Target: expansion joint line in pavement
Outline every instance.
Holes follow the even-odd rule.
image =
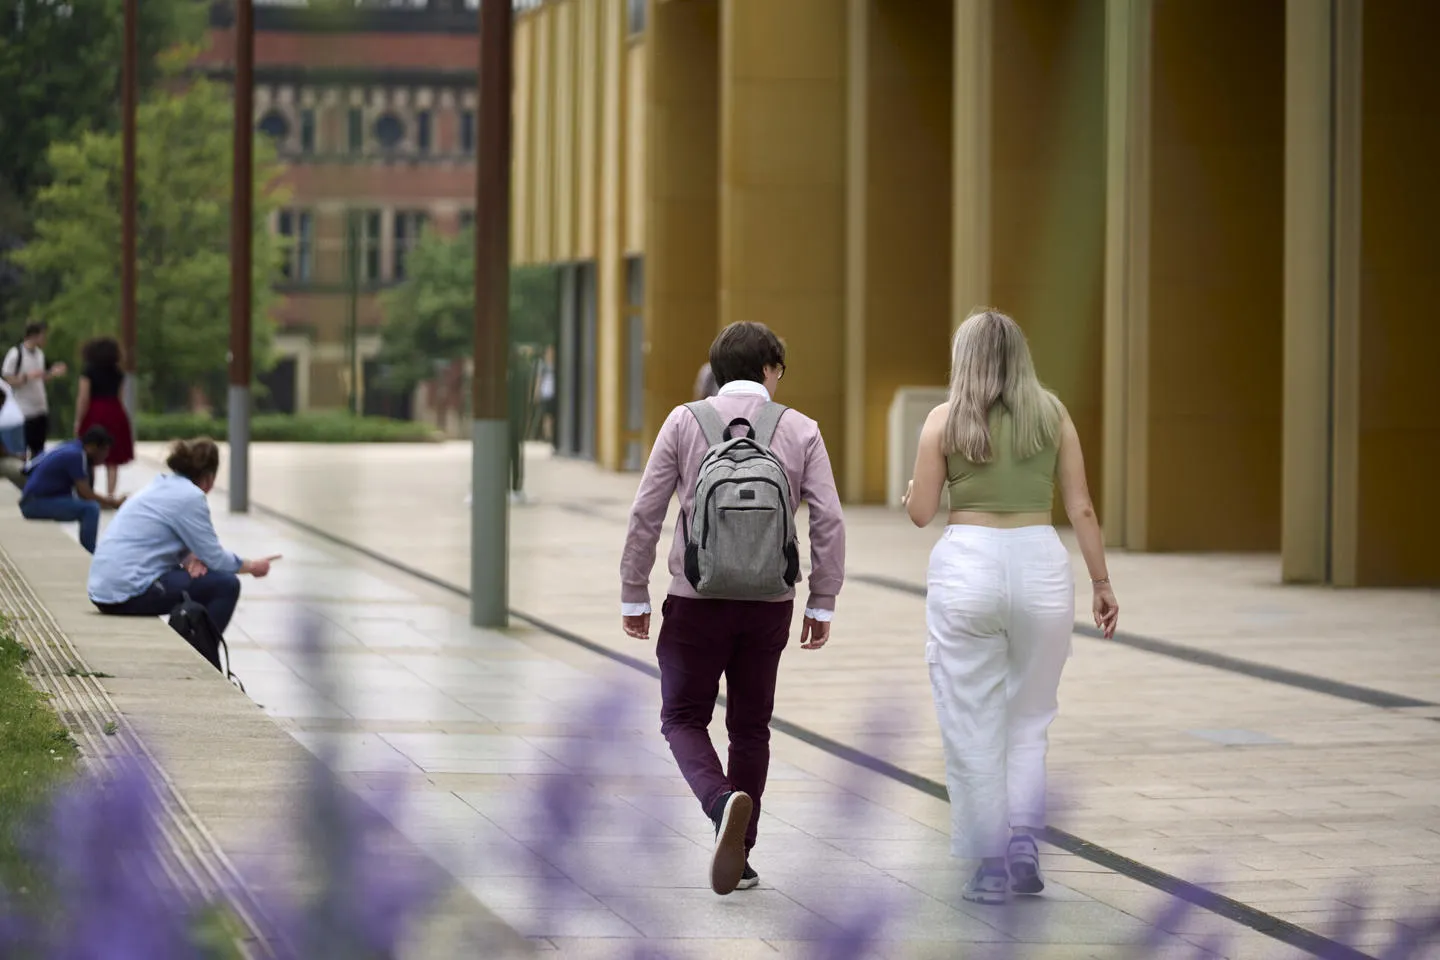
[[[8,553],[0,546],[0,601],[12,613],[15,633],[33,655],[26,668],[34,684],[50,695],[64,724],[83,744],[81,763],[99,773],[123,756],[139,757],[157,782],[155,795],[160,805],[158,825],[165,842],[161,854],[161,867],[176,889],[192,891],[204,898],[222,897],[246,929],[246,938],[238,945],[248,960],[258,960],[275,956],[261,931],[265,913],[241,875],[180,794],[177,787],[99,681],[92,676],[87,663],[18,570]]]
[[[1369,955],[1232,898],[1219,894],[1054,827],[1046,827],[1042,838],[1051,845],[1310,954],[1336,960],[1376,960]],[[773,729],[839,758],[940,800],[949,800],[945,785],[778,716],[771,721]],[[459,597],[470,599],[467,589],[343,537],[252,501],[251,507],[262,514]],[[658,666],[513,608],[510,616],[553,636],[658,680]]]

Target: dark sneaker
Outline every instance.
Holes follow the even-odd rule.
[[[1003,867],[987,867],[982,865],[962,889],[962,898],[968,901],[988,905],[1003,905],[1007,900],[1007,892],[1008,878]]]
[[[747,890],[758,886],[759,882],[758,874],[747,863],[745,867],[740,880],[736,887],[737,890]]]
[[[1026,895],[1037,895],[1043,891],[1044,883],[1040,868],[1038,847],[1034,839],[1026,834],[1016,834],[1011,838],[1007,853],[1008,868],[1011,884],[1010,888],[1013,892]]]
[[[711,867],[711,890],[720,895],[727,895],[735,890],[741,881],[747,865],[747,851],[745,845],[745,836],[753,810],[753,801],[749,795],[741,791],[731,791],[718,801],[711,815],[716,825],[716,840]]]

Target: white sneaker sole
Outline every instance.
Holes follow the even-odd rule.
[[[753,801],[747,794],[737,791],[728,798],[722,817],[711,864],[711,889],[718,895],[728,895],[736,889],[742,877],[747,860],[744,839],[753,810]]]

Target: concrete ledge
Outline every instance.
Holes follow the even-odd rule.
[[[0,545],[9,562],[0,557],[0,577],[16,579],[0,596],[0,610],[15,619],[16,636],[28,646],[44,642],[52,627],[67,639],[84,668],[111,676],[60,683],[97,683],[122,719],[135,731],[171,781],[184,813],[205,829],[197,831],[215,848],[216,861],[229,866],[232,852],[246,862],[262,853],[268,880],[305,884],[304,851],[277,840],[277,828],[293,828],[302,802],[298,793],[314,757],[271,718],[156,617],[104,617],[88,600],[86,589],[90,556],[55,523],[25,520],[18,514],[16,492],[0,488]],[[408,957],[455,957],[478,928],[486,933],[486,956],[511,956],[531,953],[531,945],[507,928],[453,881]],[[384,839],[385,848],[405,857],[428,858],[392,828]],[[28,588],[44,616],[38,616],[8,598]],[[80,721],[57,697],[57,706],[71,725]],[[236,871],[247,886],[257,880]]]

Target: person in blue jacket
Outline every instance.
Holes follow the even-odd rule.
[[[101,613],[110,615],[165,616],[181,603],[183,593],[206,608],[216,628],[223,633],[236,610],[241,588],[239,574],[265,577],[279,555],[247,561],[222,546],[215,531],[206,494],[213,488],[219,467],[219,448],[213,440],[202,438],[175,442],[166,462],[172,473],[162,474],[131,498],[110,524],[92,562],[88,584],[88,597]]]
[[[104,427],[89,428],[81,438],[62,443],[43,453],[26,467],[26,480],[19,505],[22,515],[28,519],[80,523],[80,543],[90,553],[95,553],[101,508],[118,509],[126,499],[101,495],[92,488],[90,481],[91,469],[103,463],[112,445],[111,437]]]

